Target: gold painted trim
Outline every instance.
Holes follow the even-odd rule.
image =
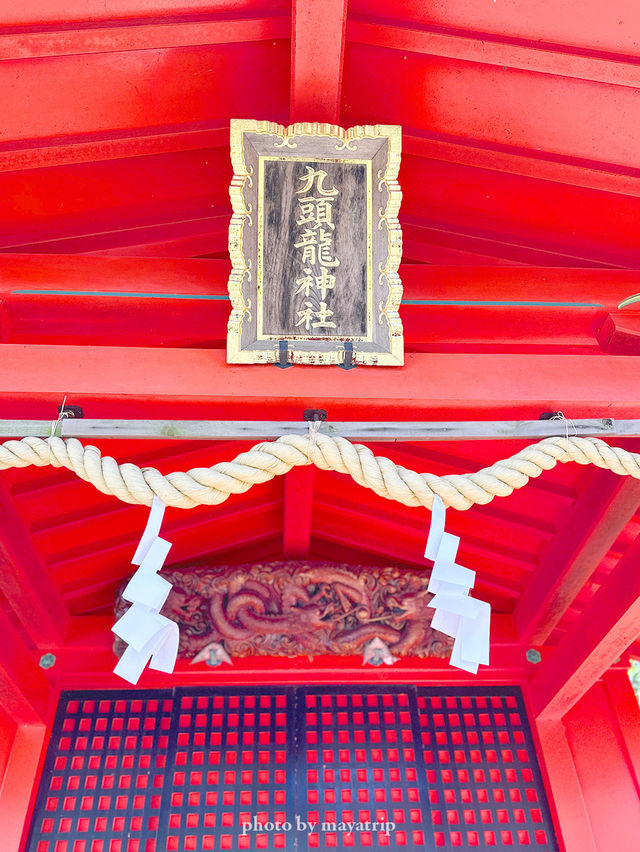
[[[276,147],[296,150],[295,136],[303,135],[336,137],[335,152],[356,150],[354,143],[358,140],[372,138],[386,138],[388,147],[386,169],[378,172],[379,187],[386,186],[388,196],[386,209],[378,212],[378,227],[386,226],[388,235],[388,251],[385,265],[380,264],[378,283],[388,287],[387,299],[378,304],[378,323],[382,324],[384,317],[388,323],[390,352],[366,352],[355,350],[352,358],[356,364],[387,366],[401,366],[404,362],[404,351],[402,325],[398,310],[402,297],[402,285],[398,272],[402,254],[402,235],[398,216],[402,195],[397,179],[401,154],[401,127],[394,125],[362,125],[345,129],[333,124],[306,122],[285,126],[272,122],[232,118],[230,130],[230,154],[234,173],[229,190],[233,213],[229,227],[229,251],[232,266],[228,286],[232,309],[228,322],[227,363],[272,363],[277,360],[277,346],[272,350],[242,349],[242,327],[245,317],[251,318],[251,300],[244,297],[243,282],[252,280],[251,262],[246,260],[243,247],[244,223],[252,224],[252,209],[246,202],[244,192],[246,185],[253,187],[253,174],[247,169],[244,153],[244,133],[256,133],[280,136],[281,142]],[[305,364],[341,364],[344,360],[344,352],[336,350],[328,352],[290,349],[290,362]],[[372,204],[368,203],[368,266],[372,257]],[[373,329],[372,280],[368,293],[368,326]],[[368,185],[368,197],[372,192],[372,175]],[[304,340],[313,342],[312,337]]]

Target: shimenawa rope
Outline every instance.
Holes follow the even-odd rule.
[[[229,495],[247,491],[252,485],[268,481],[298,465],[314,464],[322,469],[348,474],[359,484],[386,498],[411,506],[431,507],[434,494],[439,495],[447,507],[464,510],[475,504],[487,504],[496,496],[507,496],[558,463],[593,464],[601,468],[640,479],[640,455],[609,445],[597,438],[551,437],[529,446],[512,456],[474,473],[441,476],[409,470],[384,457],[376,457],[369,448],[340,437],[332,437],[317,433],[314,440],[309,436],[283,436],[272,442],[262,442],[228,462],[217,463],[211,467],[164,475],[154,468],[142,468],[130,463],[119,464],[92,446],[85,446],[76,439],[26,437],[0,444],[0,469],[35,465],[67,468],[102,492],[129,503],[150,505],[155,494],[167,505],[184,508],[222,503]]]

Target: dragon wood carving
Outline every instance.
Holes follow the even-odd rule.
[[[179,657],[193,658],[213,643],[222,644],[231,656],[270,655],[288,656],[329,654],[344,655],[361,653],[365,644],[378,636],[388,645],[395,656],[448,657],[453,644],[451,638],[430,628],[434,610],[427,606],[432,597],[427,591],[430,572],[390,567],[359,566],[309,561],[284,561],[186,570],[166,570],[161,573],[174,586],[161,613],[177,622],[180,629]],[[116,617],[122,615],[129,605],[118,595],[116,602]],[[119,656],[126,646],[118,640],[113,648]]]

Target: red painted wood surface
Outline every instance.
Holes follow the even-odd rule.
[[[347,12],[347,0],[325,0],[320,4],[312,0],[292,0],[292,55],[291,78],[291,106],[290,119],[291,123],[303,121],[319,121],[334,124],[338,123],[340,114],[344,40]]]
[[[55,587],[34,545],[28,530],[24,528],[11,496],[0,482],[0,514],[2,518],[2,526],[0,530],[0,588],[9,603],[22,622],[25,629],[36,646],[44,648],[51,643],[57,644],[64,638],[69,616],[66,606],[59,592]]]
[[[535,645],[543,645],[570,605],[612,547],[640,506],[640,482],[631,478],[621,479],[610,472],[594,470],[538,569],[535,580],[518,602],[516,616],[522,641]]]
[[[4,710],[17,725],[37,725],[47,721],[53,698],[53,690],[34,658],[39,659],[40,653],[31,655],[8,617],[0,610],[0,626],[2,638],[2,654],[0,658],[0,704]]]
[[[131,0],[116,7],[96,3],[32,4],[22,10],[3,5],[0,32],[0,75],[6,119],[0,152],[1,188],[13,211],[3,247],[37,250],[198,254],[225,253],[228,174],[209,165],[225,155],[229,118],[253,115],[285,122],[300,106],[304,120],[398,121],[404,126],[407,157],[402,170],[406,210],[418,211],[403,217],[408,258],[423,262],[636,265],[638,173],[635,159],[637,58],[636,11],[629,0],[618,0],[604,10],[593,0],[579,23],[566,0],[551,13],[548,0],[541,0],[525,10],[487,8],[483,2],[447,2],[432,8],[420,3],[357,2],[345,8],[344,0],[312,4],[279,2],[153,3]],[[208,186],[219,219],[196,197],[188,215],[188,190],[171,205],[156,203],[161,187],[187,185],[195,169],[201,186]],[[101,209],[74,218],[74,211],[94,199],[102,202]],[[25,181],[14,180],[16,170],[30,169]],[[121,198],[120,218],[115,207],[114,190]],[[42,169],[45,165],[62,169],[57,175]],[[90,171],[68,167],[89,162]],[[109,222],[99,229],[100,212]]]
[[[315,472],[314,466],[294,468],[286,475],[284,485],[283,532],[282,551],[285,558],[307,557],[309,553],[311,535]]]
[[[523,9],[517,4],[489,5],[477,0],[441,0],[436,4],[426,6],[421,0],[404,0],[401,7],[383,0],[351,0],[350,10],[354,17],[367,16],[395,21],[401,16],[405,21],[427,29],[442,27],[454,30],[467,30],[507,41],[515,40],[536,45],[541,49],[551,46],[564,45],[586,49],[590,52],[603,51],[632,56],[640,54],[640,46],[636,37],[639,15],[637,5],[631,0],[618,0],[605,8],[598,0],[587,0],[582,6],[582,14],[577,15],[572,0],[533,0]]]
[[[67,343],[98,346],[163,346],[224,349],[229,305],[227,292],[228,260],[166,259],[0,254],[0,339],[6,343]],[[404,291],[400,311],[404,326],[406,349],[410,352],[466,352],[592,354],[602,352],[609,339],[603,332],[609,317],[615,316],[618,323],[638,323],[640,309],[632,305],[618,312],[617,307],[624,299],[640,290],[640,274],[630,271],[492,267],[456,268],[403,264],[401,269]],[[639,351],[636,341],[623,355]]]
[[[11,752],[17,728],[17,722],[5,708],[3,704],[0,708],[0,779],[4,776],[5,771]]]
[[[628,670],[617,667],[607,672],[603,680],[611,707],[611,712],[615,720],[620,746],[625,757],[628,771],[635,785],[637,795],[640,796],[640,706],[631,684]]]
[[[627,647],[637,638],[640,627],[640,576],[636,569],[640,546],[639,536],[629,548],[585,609],[580,618],[537,668],[529,684],[536,714],[546,717],[563,717],[574,705],[610,667]]]
[[[632,849],[637,843],[637,834],[640,823],[640,802],[637,789],[619,744],[615,710],[609,703],[604,685],[597,683],[567,715],[564,722],[567,738],[580,783],[597,849],[604,850]]]
[[[17,852],[23,848],[26,842],[30,813],[33,806],[45,751],[48,740],[48,728],[43,724],[23,724],[17,729],[9,758],[3,777],[0,782],[0,824],[2,828],[2,842],[5,849]]]
[[[537,720],[537,731],[544,757],[544,766],[553,794],[552,801],[561,831],[561,838],[567,852],[600,852],[594,836],[582,790],[581,783],[567,739],[565,728],[561,720]]]
[[[132,419],[166,417],[167,410],[180,411],[184,419],[242,419],[250,406],[260,406],[264,418],[291,420],[320,399],[335,419],[453,420],[452,413],[474,411],[477,419],[537,419],[542,412],[564,410],[576,417],[598,417],[637,418],[640,414],[640,400],[636,395],[638,369],[633,359],[622,356],[592,355],[587,362],[580,355],[564,355],[561,372],[555,355],[507,355],[479,354],[472,358],[458,353],[407,354],[402,374],[394,377],[394,383],[380,383],[379,374],[364,370],[357,375],[329,373],[321,367],[303,367],[293,376],[269,373],[269,386],[253,366],[227,366],[223,351],[116,346],[107,348],[57,345],[0,344],[0,411],[5,417],[47,416],[66,396],[96,417],[108,417],[110,412],[125,410]]]

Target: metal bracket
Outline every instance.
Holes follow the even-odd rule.
[[[275,366],[276,366],[282,369],[286,369],[294,365],[288,363],[288,340],[278,340],[278,352],[279,360],[275,362]]]
[[[547,421],[552,420],[560,415],[560,412],[545,412],[541,413],[538,419],[541,421]]]
[[[352,341],[344,341],[344,350],[345,354],[343,363],[339,365],[341,369],[350,370],[356,368],[357,365],[353,362],[353,358],[354,350]]]
[[[58,414],[61,419],[67,419],[69,418],[80,419],[84,418],[84,413],[82,407],[74,405],[60,405],[58,408]]]
[[[327,420],[327,411],[323,409],[305,409],[303,418],[305,422],[315,422],[319,421],[324,422]]]

